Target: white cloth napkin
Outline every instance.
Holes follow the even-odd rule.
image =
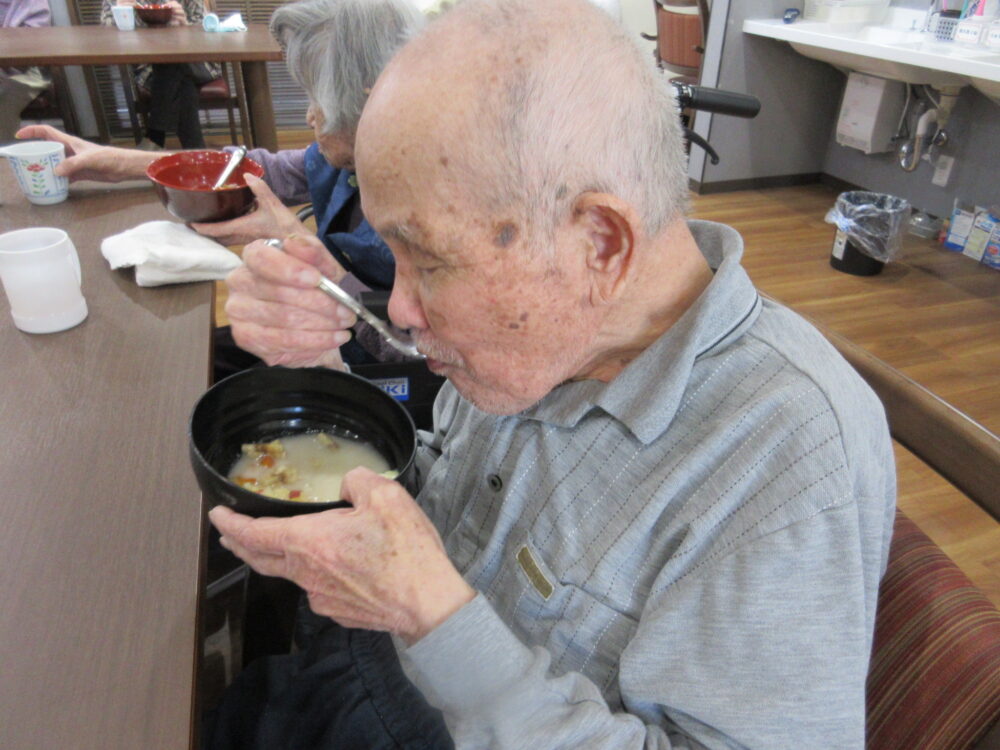
[[[102,254],[113,269],[134,266],[136,283],[145,287],[187,282],[223,279],[231,270],[242,264],[240,257],[215,241],[199,234],[183,224],[169,221],[154,221],[144,223],[118,234],[105,238],[100,246]]]
[[[243,21],[240,13],[234,13],[220,21],[218,16],[212,12],[204,16],[203,21],[203,27],[205,31],[212,32],[247,31],[247,27]]]

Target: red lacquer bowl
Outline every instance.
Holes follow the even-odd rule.
[[[152,4],[140,5],[136,4],[134,8],[136,16],[149,26],[160,26],[167,25],[171,20],[173,13],[171,7],[165,4]]]
[[[153,183],[160,200],[171,214],[186,222],[217,222],[235,218],[249,212],[255,205],[255,196],[245,182],[246,175],[251,174],[262,178],[264,170],[258,163],[246,157],[228,179],[226,186],[218,190],[212,190],[212,186],[229,160],[229,154],[222,151],[199,150],[179,152],[161,157],[149,165],[145,173]]]

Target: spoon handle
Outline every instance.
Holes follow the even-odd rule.
[[[237,166],[241,163],[247,152],[247,147],[240,145],[231,154],[228,162],[212,188],[214,190],[220,189],[226,182]]]
[[[408,356],[416,358],[426,358],[414,345],[402,341],[397,338],[383,321],[368,310],[331,280],[322,276],[318,288],[326,294],[350,309],[360,318],[373,327],[383,338],[389,344],[398,351]]]

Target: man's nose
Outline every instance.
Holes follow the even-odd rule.
[[[393,286],[388,305],[388,314],[393,324],[399,328],[417,331],[428,329],[428,324],[414,280],[397,266]]]

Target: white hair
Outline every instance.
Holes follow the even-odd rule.
[[[287,66],[292,77],[305,91],[315,106],[322,110],[325,134],[354,132],[371,89],[382,70],[399,48],[423,26],[424,17],[409,0],[299,0],[277,8],[270,18],[270,32],[283,48]]]
[[[637,209],[644,232],[652,237],[687,210],[689,196],[682,128],[673,88],[632,35],[600,9],[585,2],[551,4],[534,0],[464,0],[452,12],[470,22],[489,39],[496,40],[496,54],[504,61],[494,67],[496,83],[483,88],[475,117],[476,131],[488,140],[480,142],[479,154],[488,153],[493,166],[479,163],[485,180],[478,185],[493,206],[521,212],[530,228],[549,238],[583,191],[607,192],[626,200]]]

